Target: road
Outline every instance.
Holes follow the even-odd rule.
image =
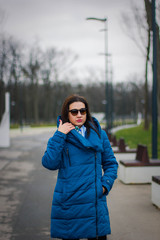
[[[41,165],[41,159],[46,145],[47,139],[51,136],[50,132],[26,136],[20,135],[11,139],[11,147],[8,149],[0,149],[0,156],[1,165],[0,176],[0,224],[0,239],[8,240],[9,239],[14,239],[18,240],[21,239],[25,240],[32,239],[49,239],[50,210],[54,185],[56,181],[57,172],[46,171]]]
[[[36,132],[13,134],[11,141],[11,147],[7,149],[0,149],[0,240],[46,240],[50,239],[50,212],[53,192],[56,181],[57,173],[56,171],[50,171],[42,167],[41,160],[48,139],[54,132],[45,130],[47,132]],[[110,214],[112,233],[107,240],[160,240],[160,212],[151,202],[151,185],[124,185],[118,179],[116,182],[108,198],[108,202]]]

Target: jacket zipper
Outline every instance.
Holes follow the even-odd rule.
[[[96,240],[98,237],[98,223],[97,208],[97,155],[95,151],[95,185],[96,199],[95,203],[96,213]]]
[[[71,166],[70,156],[69,155],[69,151],[67,147],[67,154],[69,161],[69,165]]]

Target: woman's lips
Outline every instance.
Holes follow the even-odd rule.
[[[78,119],[77,121],[78,123],[82,122],[82,119]]]

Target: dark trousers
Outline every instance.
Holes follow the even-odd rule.
[[[107,240],[107,236],[101,236],[97,238],[88,238],[88,240]],[[78,239],[61,239],[64,240],[80,240]]]

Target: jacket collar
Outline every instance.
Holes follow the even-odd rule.
[[[89,137],[85,138],[74,129],[70,132],[67,134],[67,138],[66,141],[73,144],[74,145],[79,148],[86,149],[91,149],[93,150],[102,152],[103,150],[103,146],[102,139],[100,139],[97,133],[91,128]],[[101,136],[101,128],[99,124],[99,123],[96,118],[92,118],[94,122],[98,129],[98,131],[100,134]],[[57,120],[57,126],[58,128],[59,124],[60,115]]]

